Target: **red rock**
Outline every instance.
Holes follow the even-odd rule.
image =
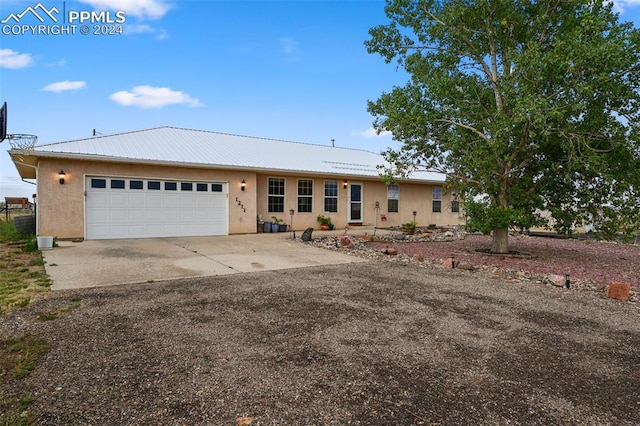
[[[443,264],[445,268],[451,269],[455,268],[458,264],[458,262],[452,257],[447,259],[446,259]]]
[[[554,274],[552,274],[547,277],[550,283],[555,286],[558,287],[565,287],[565,284],[566,280],[565,276]]]
[[[383,249],[380,251],[384,254],[391,255],[397,255],[398,253],[397,248],[387,247]]]
[[[465,263],[458,263],[456,267],[456,268],[466,270],[472,271],[476,269],[476,267],[471,264]]]
[[[613,283],[609,285],[607,292],[607,297],[610,298],[619,300],[624,301],[628,301],[630,294],[630,285],[625,283]]]
[[[348,249],[352,249],[356,246],[355,245],[351,237],[347,235],[342,235],[340,238],[340,246]]]

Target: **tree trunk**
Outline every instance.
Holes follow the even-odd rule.
[[[508,242],[508,228],[497,228],[493,230],[493,236],[491,252],[494,253],[502,253],[504,254],[509,253]]]

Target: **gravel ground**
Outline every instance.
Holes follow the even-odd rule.
[[[492,424],[597,425],[637,425],[640,421],[640,325],[638,304],[606,299],[600,293],[567,290],[524,281],[510,282],[467,271],[419,267],[401,262],[374,262],[235,275],[54,293],[0,320],[1,338],[30,332],[51,342],[51,349],[23,384],[35,400],[30,408],[38,413],[39,425],[121,424],[234,425],[241,417],[250,417],[253,425],[462,425]],[[72,305],[79,297],[81,305],[51,321],[37,321],[36,315]],[[0,394],[15,384],[4,382]]]

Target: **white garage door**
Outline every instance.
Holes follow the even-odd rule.
[[[228,192],[227,183],[191,181],[172,181],[168,180],[110,177],[90,177],[86,178],[86,198],[85,202],[86,216],[86,239],[104,239],[224,235],[228,234]]]

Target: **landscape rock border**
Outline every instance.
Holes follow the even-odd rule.
[[[326,249],[335,250],[374,261],[394,262],[421,268],[430,268],[460,270],[467,273],[478,273],[491,278],[497,278],[509,281],[521,281],[553,287],[566,291],[588,291],[597,293],[603,296],[629,302],[636,303],[640,301],[639,294],[631,289],[624,298],[618,297],[609,297],[609,285],[590,280],[571,278],[569,288],[565,285],[565,277],[562,275],[562,285],[558,284],[558,275],[534,273],[529,271],[502,267],[462,263],[451,256],[436,259],[427,257],[415,256],[400,253],[390,245],[399,243],[432,242],[444,242],[464,239],[466,234],[462,229],[451,230],[447,229],[440,237],[432,238],[437,233],[408,235],[392,233],[384,236],[354,235],[349,235],[350,244],[346,247],[341,244],[341,238],[347,235],[346,233],[340,236],[323,236],[306,242],[296,239],[296,241]],[[370,246],[371,242],[391,244],[385,249],[375,249]]]

